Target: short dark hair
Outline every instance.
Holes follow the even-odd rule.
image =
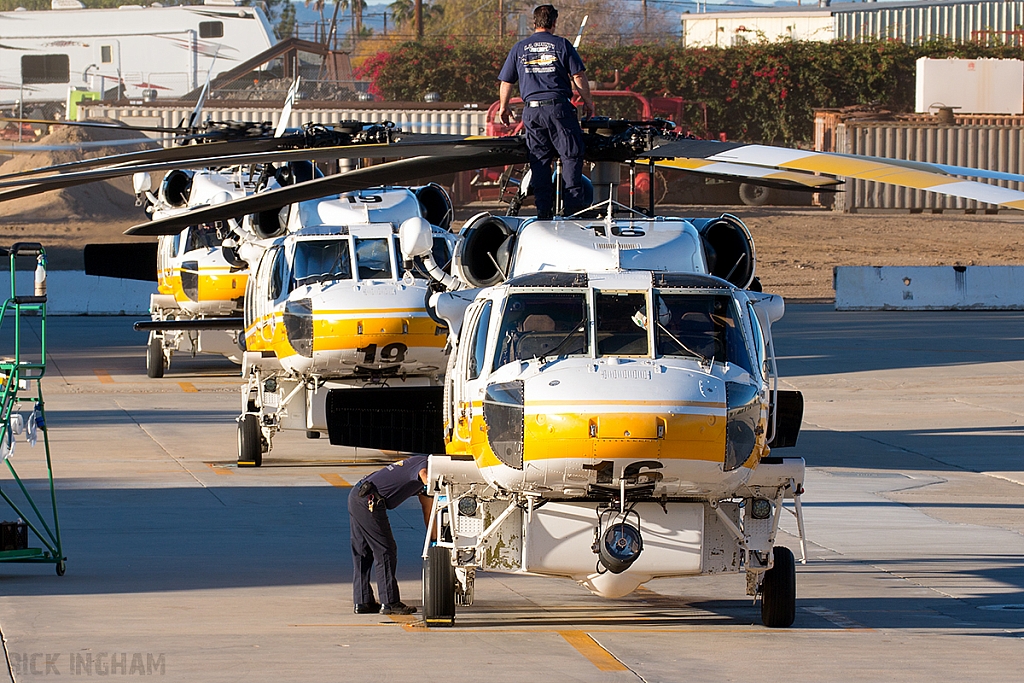
[[[549,29],[553,28],[558,17],[558,11],[553,5],[540,5],[534,9],[534,18],[535,28]]]

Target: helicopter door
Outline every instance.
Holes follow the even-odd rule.
[[[272,291],[272,275],[274,274],[277,257],[283,251],[279,245],[268,250],[261,260],[256,272],[256,282],[253,312],[255,319],[257,335],[262,342],[269,342],[273,339],[274,325],[273,315],[274,311]]]
[[[488,300],[478,306],[473,307],[466,313],[469,324],[463,327],[455,371],[456,377],[453,386],[454,428],[454,439],[463,442],[471,442],[473,417],[482,411],[473,407],[474,397],[479,394],[482,383],[479,379],[487,374],[484,365],[484,357],[486,350],[486,338],[489,325],[492,302]]]

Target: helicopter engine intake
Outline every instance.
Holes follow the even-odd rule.
[[[474,287],[487,287],[496,285],[507,279],[514,249],[519,219],[493,216],[487,213],[483,213],[471,218],[461,232],[466,236],[458,242],[453,261],[454,273],[463,281]]]

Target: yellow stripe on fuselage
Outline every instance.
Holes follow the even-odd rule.
[[[409,348],[443,348],[446,342],[446,335],[437,333],[437,324],[420,309],[395,309],[391,310],[367,309],[375,317],[360,317],[352,311],[317,313],[313,321],[313,352],[359,350],[373,344],[382,347],[392,343],[400,343]],[[251,351],[273,351],[278,358],[285,358],[298,354],[288,341],[282,313],[276,313],[262,318],[245,329],[247,348]],[[271,319],[275,324],[272,333],[265,337],[261,331]],[[398,314],[393,317],[380,317],[381,312]]]
[[[524,463],[563,459],[574,459],[589,462],[620,459],[660,459],[723,462],[725,451],[725,431],[727,422],[724,404],[700,403],[693,407],[712,408],[712,412],[682,413],[665,410],[656,413],[572,411],[527,413],[524,417]],[[464,426],[455,433],[467,437],[469,441],[454,439],[446,446],[446,453],[453,455],[472,455],[480,468],[503,465],[491,449],[487,439],[487,426],[483,419],[482,409],[474,404],[473,415],[468,436]],[[648,403],[677,408],[680,404],[697,402],[662,402],[652,401]],[[590,436],[592,426],[597,430],[597,436]],[[662,436],[658,436],[658,426],[662,428]]]

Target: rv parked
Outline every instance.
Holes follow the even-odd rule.
[[[204,84],[210,72],[215,77],[269,48],[275,41],[270,23],[261,8],[237,6],[234,0],[207,0],[205,5],[166,7],[123,6],[116,9],[87,9],[77,0],[52,0],[52,10],[0,12],[0,106],[22,103],[64,102],[72,89],[99,93],[103,99],[153,100],[178,98]]]

